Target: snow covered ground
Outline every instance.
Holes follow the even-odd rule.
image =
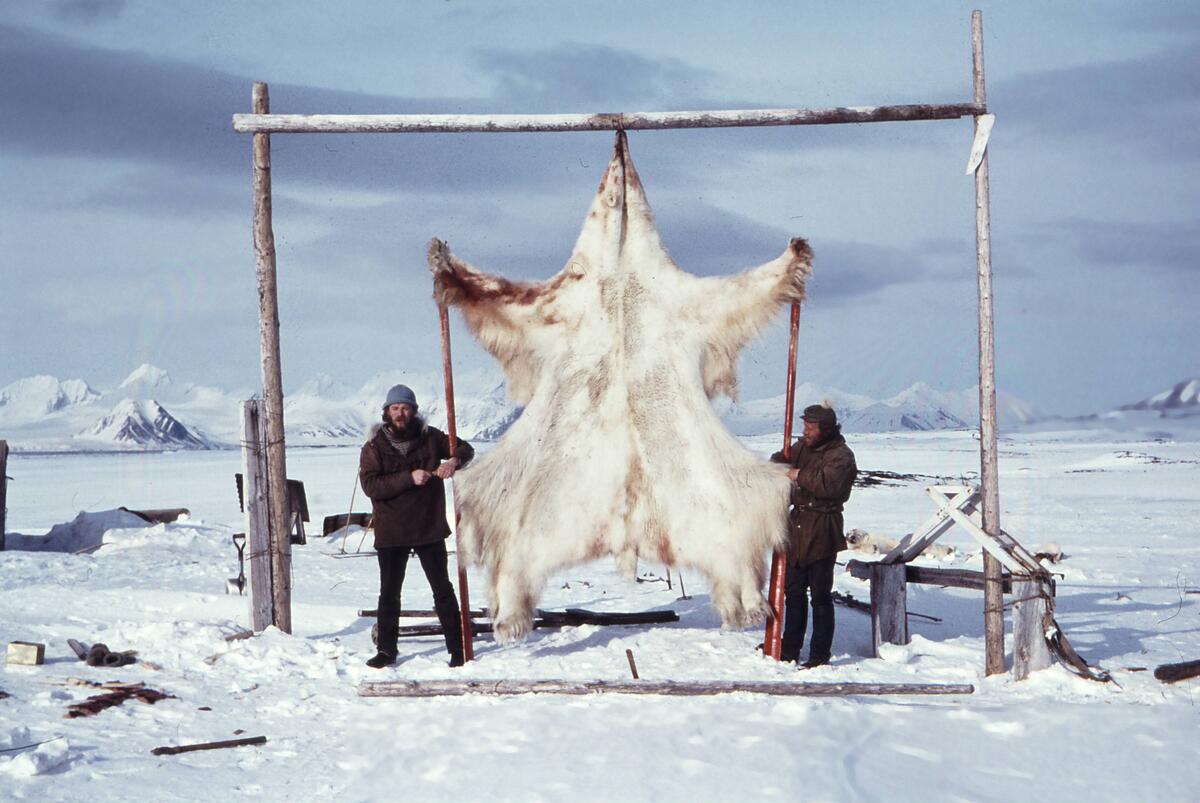
[[[911,617],[912,643],[871,659],[869,619],[839,606],[834,664],[802,673],[760,658],[761,631],[721,632],[700,575],[686,571],[668,589],[661,565],[642,564],[639,583],[626,581],[607,560],[565,571],[547,585],[540,607],[626,611],[671,608],[682,618],[673,625],[537,630],[526,644],[501,650],[486,637],[477,642],[477,662],[449,670],[440,637],[401,641],[401,664],[382,672],[366,668],[371,620],[356,618],[356,609],[375,606],[376,566],[371,557],[336,558],[344,542],[316,537],[294,549],[293,636],[272,630],[249,640],[225,642],[248,623],[247,599],[224,594],[225,580],[238,572],[230,534],[244,529],[234,489],[239,453],[11,455],[8,468],[8,551],[0,553],[0,639],[46,643],[45,666],[5,665],[0,677],[0,750],[50,740],[36,748],[0,752],[0,799],[75,800],[365,799],[534,801],[921,800],[1195,800],[1200,778],[1196,752],[1200,679],[1165,686],[1150,674],[1157,664],[1200,657],[1200,443],[1096,430],[1034,433],[1002,439],[1001,488],[1003,526],[1030,547],[1053,541],[1063,549],[1057,618],[1083,657],[1111,671],[1120,685],[1090,683],[1054,667],[1023,683],[983,675],[982,599],[976,592],[909,586],[909,611],[942,618],[940,623]],[[694,698],[629,696],[400,699],[359,698],[355,686],[366,679],[522,678],[627,679],[627,647],[645,680],[774,680],[972,683],[974,695],[947,697],[769,697],[744,694]],[[933,511],[921,488],[939,478],[975,477],[977,445],[968,431],[853,436],[860,467],[923,475],[918,481],[857,489],[846,510],[847,525],[897,539]],[[355,478],[356,449],[290,450],[288,475],[305,481],[316,532],[322,516],[347,510]],[[65,719],[67,707],[96,692],[66,679],[139,681],[175,697],[150,705],[132,700],[89,717]],[[67,638],[139,651],[143,663],[112,670],[89,668],[70,653]],[[155,747],[235,738],[235,734],[268,737],[266,745],[157,757]],[[149,527],[120,512],[76,518],[79,512],[188,506],[189,520]],[[938,564],[979,568],[979,551],[964,534],[944,536],[956,553]],[[407,607],[430,607],[428,587],[414,564],[406,590]],[[866,601],[867,585],[839,571],[835,588]],[[778,448],[778,437],[745,440],[763,454]],[[482,605],[483,576],[470,570],[475,605]]]

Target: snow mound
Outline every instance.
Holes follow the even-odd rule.
[[[62,765],[67,761],[69,753],[69,743],[65,737],[56,737],[48,739],[35,738],[28,727],[14,727],[6,736],[0,736],[0,774],[16,777],[30,777],[46,773]]]
[[[150,526],[145,520],[126,510],[114,509],[105,511],[91,512],[81,511],[73,521],[55,525],[45,535],[39,536],[10,533],[6,535],[6,549],[13,550],[74,553],[92,549],[104,544],[119,540],[115,533],[124,530],[142,529]]]

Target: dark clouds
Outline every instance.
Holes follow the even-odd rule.
[[[61,20],[74,22],[91,23],[117,18],[124,12],[126,4],[125,0],[51,0],[50,7],[55,17]]]
[[[1052,138],[1059,147],[1090,148],[1103,144],[1114,145],[1138,155],[1192,161],[1199,157],[1195,133],[1200,124],[1200,40],[1193,35],[1190,43],[1135,60],[1118,60],[1033,73],[1002,81],[989,89],[989,106],[998,113],[998,123],[1030,145],[1043,144],[1044,138]]]
[[[1138,271],[1150,269],[1164,275],[1186,275],[1200,273],[1200,221],[1161,221],[1149,223],[1068,219],[1042,227],[1038,232],[1043,242],[1056,241],[1071,248],[1086,266],[1128,269]]]

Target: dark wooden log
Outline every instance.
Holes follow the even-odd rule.
[[[533,622],[533,628],[565,627],[589,625],[604,626],[619,626],[672,623],[680,619],[674,611],[655,611],[628,613],[613,613],[595,612],[582,609],[570,609],[560,612],[539,610]],[[400,626],[398,634],[402,637],[409,637],[443,635],[444,631],[440,624]],[[470,626],[475,634],[480,634],[493,632],[492,624],[471,621]]]
[[[908,583],[913,583],[982,590],[986,582],[983,572],[961,569],[948,569],[927,567],[905,564],[906,568],[905,576]],[[847,571],[854,577],[865,580],[870,580],[870,568],[875,562],[851,560],[847,564]],[[1006,573],[1002,578],[1002,586],[1004,593],[1010,593],[1012,589],[1012,576]]]
[[[176,746],[165,746],[157,747],[151,750],[152,755],[173,755],[188,752],[265,744],[268,739],[264,736],[245,738]]]
[[[402,618],[436,618],[437,614],[436,611],[429,609],[412,609],[408,610],[401,610],[398,615]],[[377,618],[379,612],[375,609],[360,609],[357,613],[358,617],[369,618]],[[487,609],[469,611],[470,616],[476,618],[482,618],[488,616]]]
[[[1200,675],[1200,660],[1194,660],[1185,662],[1166,664],[1158,666],[1154,672],[1155,678],[1164,682],[1173,683]]]
[[[360,697],[423,697],[477,695],[506,696],[525,694],[548,694],[585,695],[603,693],[679,696],[704,696],[740,692],[781,696],[915,695],[953,695],[974,693],[974,686],[967,684],[814,683],[790,682],[728,681],[685,682],[681,681],[591,681],[497,679],[493,680],[466,680],[388,681],[362,682],[357,689]]]
[[[351,513],[347,514],[335,514],[324,517],[322,531],[323,536],[327,536],[350,525],[356,525],[365,529],[369,525],[371,517],[371,513]]]
[[[628,647],[625,651],[631,674],[633,680],[639,680],[639,675],[637,669],[635,660],[631,649]]]
[[[652,130],[702,128],[845,124],[951,119],[988,113],[985,105],[977,103],[917,104],[811,109],[767,109],[630,113],[528,114],[355,115],[233,114],[233,129],[239,133],[332,133],[545,132],[618,130]]]
[[[139,517],[150,524],[165,523],[170,523],[178,520],[181,516],[190,515],[190,510],[186,508],[154,509],[146,510],[134,510],[124,507],[118,508]]]

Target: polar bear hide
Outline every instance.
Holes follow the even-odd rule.
[[[461,541],[467,560],[488,569],[495,635],[502,644],[522,639],[530,630],[536,602],[548,577],[556,570],[610,554],[628,575],[635,574],[638,556],[701,571],[709,581],[712,601],[726,627],[739,627],[762,621],[768,610],[762,598],[766,553],[784,543],[789,489],[785,468],[753,455],[724,428],[709,401],[719,393],[735,397],[737,355],[786,303],[802,300],[811,269],[811,252],[805,240],[794,238],[780,258],[732,277],[697,277],[678,269],[663,247],[622,131],[567,266],[541,283],[515,282],[479,271],[453,255],[444,242],[434,239],[428,249],[437,302],[459,307],[472,334],[505,368],[510,396],[526,409],[500,441],[455,477]]]

